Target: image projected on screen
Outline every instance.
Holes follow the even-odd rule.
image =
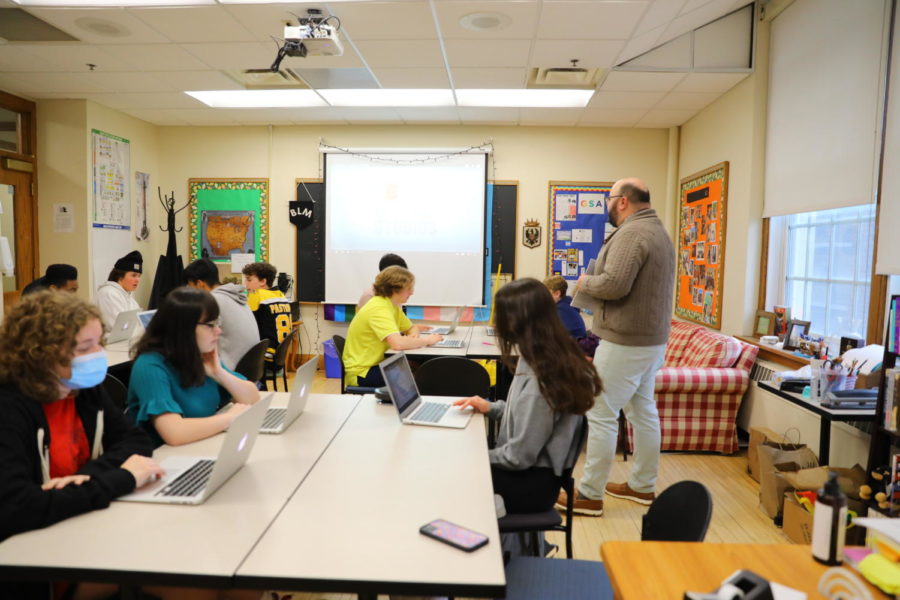
[[[486,154],[378,154],[383,160],[372,160],[373,154],[364,155],[328,153],[325,160],[326,218],[325,302],[353,304],[374,280],[380,257],[389,251],[403,256],[416,278],[415,293],[409,304],[435,306],[478,306],[483,304],[485,227]],[[436,159],[428,162],[414,162],[428,158]]]

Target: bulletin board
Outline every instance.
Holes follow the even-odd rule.
[[[680,183],[677,267],[677,295],[675,305],[675,316],[716,329],[721,329],[721,309],[726,223],[728,162],[722,162],[710,168],[682,179]]]
[[[607,222],[606,204],[613,182],[557,182],[551,181],[549,185],[549,217],[547,275],[560,274],[572,285],[582,273],[590,260],[596,258],[605,238]]]
[[[205,257],[217,262],[229,262],[233,253],[254,254],[254,261],[267,261],[269,224],[268,203],[268,179],[193,179],[189,179],[190,230],[190,261]]]

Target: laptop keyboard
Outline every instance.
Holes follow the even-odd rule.
[[[434,344],[433,347],[454,348],[462,348],[464,344],[464,340],[444,340]]]
[[[486,335],[493,336],[497,335],[496,334],[494,327],[486,327]]]
[[[205,459],[199,461],[186,471],[179,476],[167,486],[157,492],[155,496],[174,497],[190,497],[194,496],[206,486],[216,461],[212,459]]]
[[[410,418],[415,421],[436,423],[440,421],[451,405],[433,402],[424,402]]]
[[[286,414],[286,408],[269,408],[260,429],[274,429],[283,424]]]

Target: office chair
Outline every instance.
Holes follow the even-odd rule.
[[[250,348],[238,362],[234,369],[234,371],[242,375],[249,381],[256,383],[263,379],[265,372],[265,356],[269,343],[269,339],[264,339],[259,342]]]
[[[272,362],[265,362],[266,379],[270,379],[273,387],[273,391],[277,391],[277,373],[280,368],[282,371],[282,377],[284,385],[284,391],[288,391],[286,359],[289,350],[294,338],[298,335],[299,329],[297,327],[277,345]]]
[[[548,531],[561,531],[565,533],[567,559],[572,559],[572,540],[573,510],[575,487],[573,472],[576,463],[586,440],[588,429],[587,419],[582,416],[578,430],[573,440],[561,479],[561,488],[567,493],[567,503],[564,522],[559,512],[552,507],[545,511],[536,513],[512,513],[498,519],[499,533],[531,533],[533,537],[531,547],[536,552],[540,552],[537,533]]]
[[[490,399],[490,377],[485,369],[479,364],[464,357],[452,356],[444,356],[430,359],[424,362],[415,372],[415,380],[421,394],[435,396],[457,396],[462,397],[478,395],[486,399]]]
[[[642,541],[670,541],[703,542],[712,516],[713,500],[709,490],[700,482],[685,480],[668,487],[654,500],[646,514],[642,518]]]
[[[127,408],[127,388],[124,383],[112,374],[107,373],[105,380],[101,384],[102,387],[116,406],[125,412]]]
[[[338,335],[333,335],[332,339],[338,354],[340,369],[340,378],[341,394],[349,393],[350,394],[374,394],[378,388],[362,386],[345,386],[344,368],[343,361],[343,353],[346,341],[345,337]]]
[[[506,600],[556,600],[564,598],[568,600],[612,600],[614,596],[610,581],[602,563],[597,561],[577,560],[561,560],[531,557],[515,557],[506,565]]]

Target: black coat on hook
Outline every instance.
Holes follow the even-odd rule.
[[[184,267],[182,257],[178,254],[175,234],[184,228],[175,228],[175,215],[186,208],[188,203],[176,210],[175,205],[174,192],[163,200],[160,187],[158,189],[159,200],[167,214],[167,226],[164,230],[160,225],[160,230],[168,233],[168,242],[166,254],[159,257],[148,308],[153,309],[157,308],[165,296],[173,289],[183,284],[183,275]]]

